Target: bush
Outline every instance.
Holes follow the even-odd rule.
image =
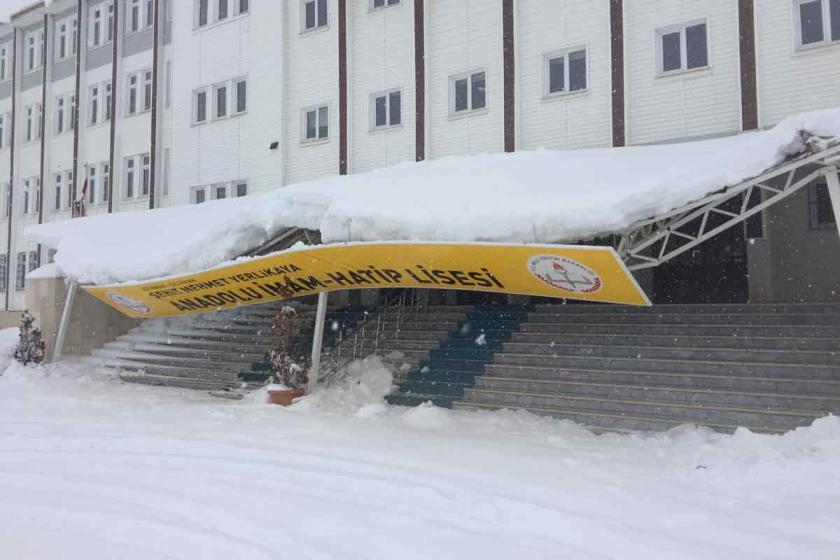
[[[45,344],[40,329],[33,327],[34,322],[34,318],[28,309],[22,312],[19,333],[19,341],[14,352],[14,358],[23,365],[36,364],[42,363],[45,357]]]

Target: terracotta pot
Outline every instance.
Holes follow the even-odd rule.
[[[268,390],[268,402],[276,405],[287,406],[291,405],[294,400],[303,396],[304,394],[304,390],[298,389],[287,389],[283,390]]]

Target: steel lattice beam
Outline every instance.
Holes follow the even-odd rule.
[[[836,173],[840,162],[840,144],[827,149],[803,155],[788,161],[757,177],[705,197],[688,205],[671,211],[665,215],[638,222],[623,233],[617,250],[631,271],[657,266],[697,246],[712,237],[744,221],[793,194],[821,176]]]

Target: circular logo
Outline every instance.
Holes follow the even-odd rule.
[[[150,308],[143,303],[127,296],[114,292],[108,292],[107,297],[116,304],[129,309],[137,313],[146,314],[150,313]]]
[[[569,292],[581,294],[593,294],[603,289],[603,281],[598,274],[580,263],[565,257],[554,255],[537,255],[530,258],[528,262],[528,268],[533,275],[543,282],[555,288]]]

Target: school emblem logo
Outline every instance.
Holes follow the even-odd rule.
[[[594,294],[603,288],[603,281],[599,275],[587,267],[578,262],[568,258],[556,255],[537,255],[530,258],[528,262],[528,267],[532,275],[550,286],[568,292],[582,294]]]
[[[127,296],[114,292],[108,292],[107,297],[116,304],[131,310],[137,313],[146,314],[150,313],[151,309],[143,303]]]

